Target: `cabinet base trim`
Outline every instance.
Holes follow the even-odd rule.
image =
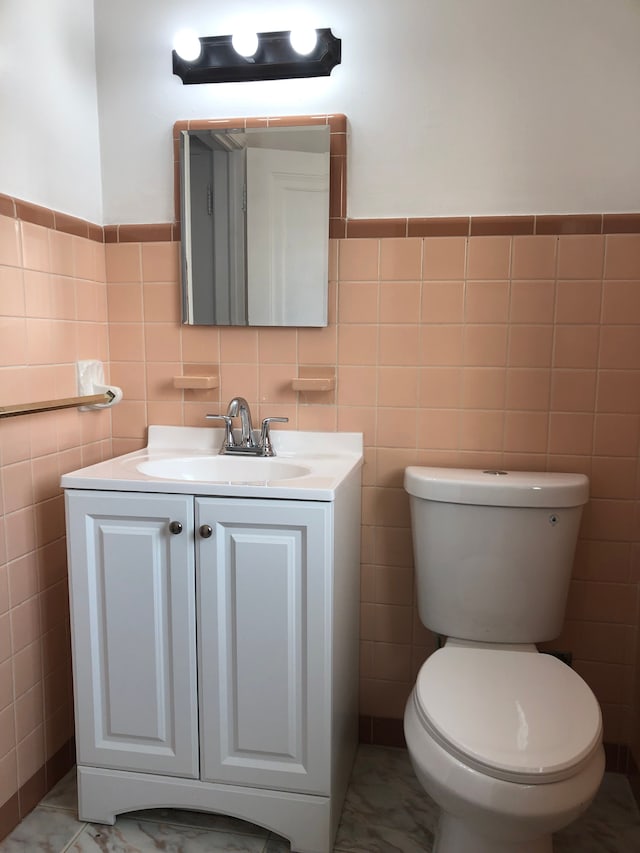
[[[332,850],[334,830],[331,819],[332,804],[328,797],[218,784],[146,774],[78,766],[78,814],[81,821],[113,825],[118,814],[146,808],[182,808],[219,813],[243,819],[282,835],[291,841],[291,850],[297,853],[328,853]]]

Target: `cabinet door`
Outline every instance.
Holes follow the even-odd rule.
[[[198,775],[195,627],[195,581],[193,535],[193,501],[192,497],[69,491],[66,496],[73,644],[78,764],[193,777]],[[173,521],[182,524],[182,532],[172,535],[169,526]]]
[[[330,659],[329,654],[331,573],[330,569],[331,505],[326,503],[249,500],[196,499],[196,558],[198,586],[198,636],[200,687],[201,763],[203,780],[329,794],[330,740]],[[202,524],[213,529],[210,538],[202,538]]]

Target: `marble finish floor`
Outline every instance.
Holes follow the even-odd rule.
[[[81,823],[77,820],[75,774],[73,770],[44,799],[39,805],[0,845],[1,853],[150,853],[157,850],[166,853],[289,853],[289,842],[260,828],[232,818],[192,812],[163,809],[130,813],[118,818],[114,827]],[[432,850],[437,808],[422,791],[413,774],[406,751],[372,746],[360,746],[351,779],[336,840],[335,851],[341,853],[428,853]],[[625,777],[607,773],[597,798],[583,818],[555,837],[555,853],[638,853],[640,849],[640,815]]]

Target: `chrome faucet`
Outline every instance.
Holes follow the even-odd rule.
[[[260,433],[254,432],[250,407],[245,398],[241,397],[234,397],[228,405],[226,415],[212,414],[205,415],[206,419],[221,420],[225,423],[225,435],[219,454],[262,456],[276,456],[270,437],[270,423],[275,422],[287,423],[289,418],[283,417],[267,417],[262,420]],[[234,434],[232,422],[235,417],[240,417],[240,435],[238,440]]]
[[[234,397],[230,402],[227,409],[227,416],[231,418],[239,416],[241,424],[241,434],[240,447],[250,449],[257,447],[253,432],[252,418],[249,404],[244,397]]]

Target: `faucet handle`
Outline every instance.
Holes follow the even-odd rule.
[[[270,435],[270,424],[274,422],[279,423],[287,423],[290,419],[287,417],[274,417],[263,418],[262,423],[260,441],[260,443],[263,449],[263,455],[268,456],[275,456],[275,452],[272,445]]]
[[[232,429],[232,419],[229,415],[213,414],[206,414],[205,419],[219,420],[223,421],[225,425],[225,436],[222,449],[235,446],[235,442]]]

